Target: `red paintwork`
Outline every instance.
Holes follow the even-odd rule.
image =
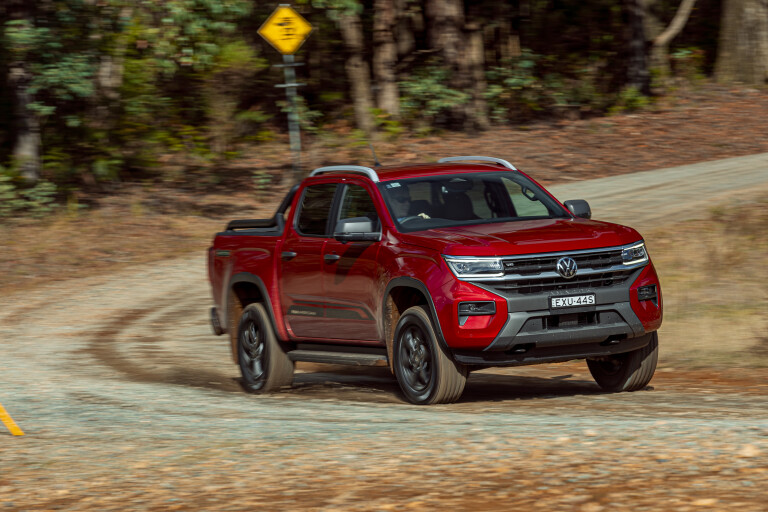
[[[650,262],[633,284],[630,291],[630,302],[633,310],[643,324],[644,329],[648,332],[654,331],[659,329],[661,325],[663,316],[663,306],[661,289],[659,285],[659,280],[654,267]],[[651,285],[656,283],[658,297],[656,302],[649,300],[639,302],[637,288],[644,286]]]
[[[454,277],[441,255],[498,256],[555,252],[618,246],[638,241],[642,238],[634,229],[619,225],[577,218],[536,220],[485,224],[429,230],[415,233],[398,233],[377,187],[367,179],[358,175],[336,174],[307,178],[293,200],[283,237],[218,234],[209,253],[209,274],[219,315],[226,315],[226,293],[231,277],[241,272],[248,272],[259,277],[265,285],[275,318],[278,337],[284,340],[384,345],[383,321],[384,290],[394,278],[405,277],[416,279],[425,285],[431,296],[444,339],[452,348],[483,349],[491,343],[507,320],[507,304],[505,299]],[[305,186],[318,183],[349,183],[365,187],[373,199],[382,223],[382,240],[371,244],[342,244],[332,238],[315,238],[300,236],[293,227],[297,203]],[[658,329],[662,318],[661,290],[653,264],[649,263],[631,289],[631,306],[648,332]],[[508,170],[499,166],[482,164],[429,164],[403,167],[384,167],[375,169],[382,182],[425,175]],[[497,313],[491,317],[472,317],[461,327],[458,318],[458,302],[467,300],[495,301]],[[303,316],[285,313],[298,302],[311,308],[319,307],[331,315],[353,311],[358,319]],[[658,305],[637,299],[637,287],[655,283],[659,289]],[[279,258],[282,251],[294,251],[299,255],[288,263]],[[336,254],[342,257],[334,264],[324,263],[325,254]],[[229,250],[229,257],[217,257],[214,250]]]

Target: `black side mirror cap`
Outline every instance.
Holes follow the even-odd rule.
[[[587,219],[591,219],[591,209],[587,201],[579,199],[575,200],[568,200],[563,203],[574,216]]]
[[[364,241],[377,242],[381,240],[381,233],[376,233],[372,232],[368,233],[344,233],[336,232],[333,237],[338,241],[343,243],[360,241]]]

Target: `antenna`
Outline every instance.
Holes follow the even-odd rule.
[[[381,163],[379,162],[376,154],[374,148],[370,142],[368,142],[368,144],[373,154],[374,162],[374,166],[376,167],[380,167],[381,165]]]

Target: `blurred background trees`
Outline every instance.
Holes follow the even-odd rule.
[[[359,139],[443,130],[473,131],[561,116],[593,116],[647,104],[649,96],[664,94],[670,84],[713,76],[720,82],[764,85],[768,79],[768,4],[763,0],[540,0],[474,1],[448,0],[302,0],[293,5],[315,26],[312,34],[296,57],[307,65],[299,69],[303,126],[314,134],[344,126],[359,130]],[[62,190],[149,177],[178,180],[191,171],[220,172],[242,147],[281,137],[285,129],[283,91],[273,86],[282,81],[279,55],[255,33],[277,4],[245,0],[3,0],[0,11],[0,186],[28,188],[42,181],[44,194],[52,182]]]

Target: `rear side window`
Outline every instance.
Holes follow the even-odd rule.
[[[299,206],[298,215],[296,226],[298,232],[303,235],[314,236],[326,236],[327,230],[327,223],[333,202],[335,192],[338,185],[333,183],[310,185],[304,191],[301,202]]]

